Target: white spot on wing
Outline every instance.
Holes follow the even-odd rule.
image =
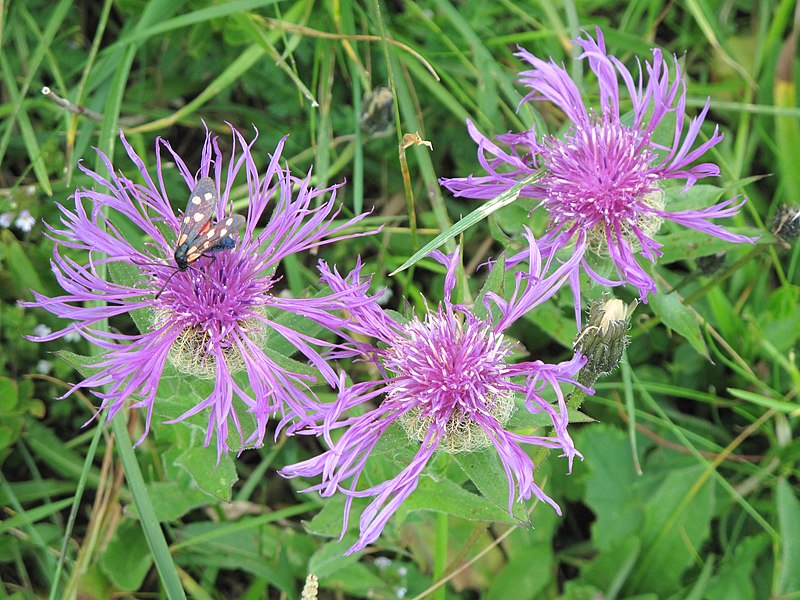
[[[199,205],[201,202],[201,200],[199,196],[194,196],[191,200],[192,203],[196,205]]]
[[[213,198],[213,194],[211,192],[207,192],[204,194],[205,200],[209,201]]]
[[[194,214],[193,218],[195,222],[199,222],[204,219],[204,215],[202,213],[198,212]]]
[[[221,237],[225,237],[228,231],[226,228],[224,228],[219,231],[219,236]]]

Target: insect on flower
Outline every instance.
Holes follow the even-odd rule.
[[[188,270],[191,264],[207,253],[232,249],[235,243],[230,233],[239,229],[246,222],[242,215],[235,214],[215,224],[211,225],[211,218],[219,199],[214,182],[210,177],[204,177],[198,181],[193,189],[186,207],[177,240],[174,258],[177,265],[177,270],[166,281],[155,297],[159,297],[174,274]]]

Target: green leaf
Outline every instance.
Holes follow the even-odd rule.
[[[525,177],[507,191],[488,201],[434,238],[421,249],[415,253],[398,268],[393,271],[390,276],[397,274],[415,264],[443,245],[501,208],[515,201],[524,187],[534,184],[542,177],[545,171],[541,169]]]
[[[354,563],[358,562],[360,555],[356,553],[346,556],[345,555],[346,550],[355,543],[357,539],[357,535],[352,533],[347,535],[341,540],[334,541],[323,544],[312,556],[309,562],[308,568],[309,572],[313,573],[320,578],[325,578],[332,575]]]
[[[505,253],[503,253],[493,265],[488,277],[475,300],[472,311],[474,315],[481,319],[488,319],[493,316],[490,313],[490,309],[495,307],[491,304],[487,308],[486,301],[486,294],[491,292],[501,297],[504,297],[505,269]]]
[[[8,269],[14,289],[15,295],[21,298],[30,298],[30,289],[41,291],[46,289],[39,276],[36,268],[20,243],[11,235],[3,235],[3,240],[5,244],[5,255],[6,259],[3,266]]]
[[[320,511],[309,521],[304,523],[306,531],[315,535],[327,537],[337,537],[341,535],[345,502],[343,495],[339,494],[332,497],[324,499],[324,503]],[[357,507],[362,507],[367,503],[362,499],[355,499],[353,503],[353,514],[357,514]]]
[[[454,459],[484,497],[497,507],[505,512],[504,522],[527,522],[526,506],[520,502],[512,502],[513,515],[509,514],[509,482],[496,451],[492,447],[485,450],[453,455]]]
[[[139,589],[153,565],[153,559],[139,521],[127,519],[118,525],[111,540],[100,558],[100,565],[103,571],[116,586],[124,591],[133,592]]]
[[[672,233],[658,236],[658,242],[662,244],[662,255],[658,260],[658,265],[667,265],[682,260],[692,260],[722,252],[729,251],[738,247],[736,243],[721,239],[700,231],[685,228]],[[736,232],[745,235],[754,236],[760,233],[750,228],[736,228]]]
[[[507,429],[517,431],[521,429],[531,429],[553,427],[551,416],[543,412],[533,414],[523,408],[519,408],[512,416],[507,425]],[[574,409],[568,409],[568,418],[570,423],[589,423],[597,421],[586,414]]]
[[[0,376],[0,415],[4,415],[13,412],[17,408],[18,400],[18,392],[16,382],[10,378]]]
[[[59,501],[53,502],[19,513],[0,521],[0,535],[3,535],[13,529],[23,528],[28,525],[39,522],[68,507],[72,501],[71,497]]]
[[[711,206],[718,202],[722,195],[726,190],[717,186],[706,184],[696,184],[684,192],[683,185],[674,185],[663,188],[666,197],[667,209],[671,212],[690,210],[700,210]]]
[[[541,598],[540,594],[551,582],[553,578],[553,566],[554,558],[552,544],[531,544],[524,553],[519,553],[511,557],[495,577],[490,578],[490,586],[485,596],[485,600],[505,600],[511,598],[518,600]]]
[[[449,514],[464,519],[472,521],[511,522],[507,507],[501,508],[484,497],[469,492],[449,479],[436,480],[429,476],[423,475],[420,479],[417,489],[405,500],[396,513],[398,519],[405,519],[408,513],[416,511],[431,511]]]
[[[319,553],[326,552],[318,558],[316,553],[309,562],[309,572],[317,573],[315,569],[319,568],[325,575],[319,575],[321,586],[329,589],[341,591],[342,597],[353,598],[388,598],[397,597],[397,592],[391,588],[388,582],[376,574],[374,570],[359,562],[349,562],[345,564],[325,560],[337,550],[331,543],[331,549],[323,548]],[[341,554],[356,540],[352,538],[346,546],[347,539],[342,541],[342,546],[338,550]],[[356,558],[360,558],[361,554],[355,554]],[[340,568],[333,568],[336,564]]]
[[[798,497],[796,488],[787,481],[785,477],[781,477],[778,481],[776,486],[777,512],[781,535],[781,554],[779,563],[778,584],[777,593],[784,595],[788,595],[800,592],[800,572],[797,567],[800,563],[800,538],[798,534],[800,530],[800,501]]]
[[[641,527],[644,516],[639,497],[631,493],[640,479],[635,472],[628,439],[623,432],[605,425],[597,425],[580,431],[575,443],[587,458],[585,462],[576,464],[576,472],[580,469],[589,467],[591,472],[586,481],[585,499],[596,515],[596,520],[592,526],[592,538],[600,549],[609,549],[617,543],[637,535]]]
[[[649,301],[653,311],[662,321],[665,325],[679,334],[702,356],[707,360],[710,360],[709,352],[702,335],[695,313],[688,307],[683,304],[675,291],[669,294],[657,293],[651,295]]]
[[[296,573],[286,554],[295,554],[294,550],[285,550],[293,538],[292,532],[283,530],[276,526],[262,524],[258,527],[241,530],[233,528],[234,524],[228,522],[216,523],[205,521],[190,524],[179,531],[179,537],[189,543],[182,549],[182,557],[189,564],[217,569],[241,570],[266,579],[289,597],[298,597],[293,577]],[[194,538],[201,538],[203,543],[191,543]],[[221,529],[225,533],[218,535]]]
[[[632,578],[632,584],[637,591],[653,591],[663,597],[680,589],[684,572],[695,563],[695,549],[700,548],[709,536],[711,520],[714,515],[713,480],[704,480],[706,467],[702,465],[693,465],[686,468],[672,468],[649,498],[645,498],[644,522],[640,533],[645,550]]]
[[[92,366],[105,361],[104,355],[90,356],[84,356],[70,351],[60,350],[55,352],[56,355],[64,360],[78,372],[85,377],[92,375],[103,369]]]
[[[641,539],[637,536],[633,535],[626,538],[617,540],[609,547],[600,552],[595,559],[584,568],[581,573],[581,580],[607,591],[609,597],[615,596],[610,590],[619,590],[629,577],[632,570],[641,555]]]
[[[217,464],[217,452],[214,446],[191,448],[185,451],[175,460],[174,464],[185,469],[197,486],[204,492],[224,501],[230,501],[232,494],[231,489],[238,479],[235,466],[229,456],[219,457],[219,464]]]
[[[705,591],[704,597],[708,600],[750,600],[758,597],[754,582],[754,571],[759,570],[759,557],[770,545],[769,537],[764,534],[743,538],[730,545],[734,546],[733,553],[726,561],[721,564],[716,574],[711,580]]]
[[[73,449],[62,442],[51,429],[45,427],[32,419],[28,419],[26,428],[27,430],[25,440],[39,460],[50,467],[55,473],[76,480],[80,478],[83,469],[84,457]],[[100,473],[98,467],[93,467],[89,474],[87,480],[88,485],[95,488],[99,485]]]
[[[206,493],[199,489],[190,487],[183,482],[173,481],[164,481],[162,482],[150,482],[145,485],[146,492],[158,522],[169,522],[178,519],[193,509],[215,503],[214,499]],[[132,515],[139,518],[139,514],[135,505],[129,505],[128,509]]]

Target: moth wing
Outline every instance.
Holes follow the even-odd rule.
[[[235,244],[232,234],[242,227],[245,223],[245,218],[241,215],[235,214],[227,217],[209,228],[207,232],[203,233],[197,252],[201,254],[208,252],[216,252],[233,248]]]
[[[210,220],[216,209],[218,199],[215,182],[210,178],[204,177],[197,182],[190,195],[182,220],[177,242],[177,246],[189,243],[209,229]]]

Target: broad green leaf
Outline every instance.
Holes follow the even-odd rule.
[[[54,353],[64,360],[85,377],[92,375],[102,370],[94,365],[105,361],[103,355],[91,356],[86,356],[74,353],[70,351],[61,350]]]
[[[573,341],[578,334],[573,311],[567,316],[561,308],[554,302],[548,302],[538,306],[533,310],[529,311],[523,315],[523,320],[533,324],[544,332],[550,338],[559,343],[562,347],[571,349]]]
[[[217,523],[205,521],[190,524],[177,532],[181,540],[190,540],[196,536],[204,539],[203,543],[191,544],[183,548],[182,556],[188,564],[217,569],[241,570],[266,579],[272,584],[290,597],[296,597],[294,578],[297,574],[292,567],[283,549],[293,539],[293,533],[272,525],[263,525],[255,529],[239,530],[227,532],[223,535],[208,535],[220,529],[229,529],[230,523]]]
[[[431,511],[444,513],[472,521],[513,522],[506,508],[502,509],[483,497],[469,492],[448,479],[438,480],[423,475],[420,479],[417,489],[405,500],[396,513],[396,518],[400,520],[404,519],[408,513],[415,511]]]
[[[633,535],[626,538],[616,540],[611,546],[601,551],[581,572],[581,580],[606,591],[608,595],[614,597],[612,590],[619,590],[628,579],[633,568],[641,556],[641,539],[637,536]]]
[[[512,416],[507,425],[507,429],[519,432],[519,430],[526,429],[548,428],[554,426],[549,415],[543,412],[535,414],[531,413],[521,406]],[[570,423],[586,423],[595,422],[595,419],[577,410],[572,409],[568,409],[568,417]]]
[[[21,244],[13,236],[3,232],[2,239],[4,243],[6,259],[3,265],[8,270],[14,289],[15,295],[21,298],[30,298],[30,290],[35,290],[41,292],[46,291],[37,270]]]
[[[323,499],[324,503],[321,509],[311,520],[304,523],[306,531],[315,535],[320,536],[336,538],[341,534],[345,502],[345,498],[340,493],[332,497]],[[361,499],[355,499],[353,503],[352,515],[358,515],[358,509],[366,505],[365,501]],[[352,526],[354,521],[351,516],[350,526]]]
[[[528,547],[528,552],[515,555],[509,559],[500,571],[490,581],[490,586],[484,598],[488,600],[504,600],[512,598],[519,600],[541,598],[540,593],[553,581],[553,549],[551,544],[535,544]]]
[[[309,572],[317,573],[316,569],[320,569],[320,585],[335,590],[341,590],[345,597],[360,598],[388,598],[397,597],[396,591],[392,590],[388,582],[377,575],[374,570],[359,562],[349,561],[342,563],[330,560],[338,549],[340,556],[355,540],[344,539],[339,547],[332,543],[324,547],[312,557],[309,563]],[[362,554],[350,555],[358,559]]]
[[[4,415],[14,411],[17,407],[18,401],[18,393],[17,386],[15,381],[7,377],[0,376],[0,415]]]
[[[124,591],[133,592],[139,589],[153,564],[153,559],[139,521],[126,519],[116,527],[114,535],[105,550],[100,557],[100,565],[104,573],[109,577],[116,587]]]
[[[754,584],[755,580],[755,571],[759,571],[759,559],[761,554],[769,548],[769,537],[762,534],[751,537],[743,538],[737,541],[731,555],[725,561],[720,564],[715,576],[711,578],[704,597],[708,600],[749,600],[759,597]]]
[[[159,522],[169,522],[178,519],[193,509],[214,503],[217,501],[202,490],[188,486],[185,482],[169,481],[159,481],[146,483],[147,493]],[[131,504],[127,507],[131,514],[139,518],[135,505]]]
[[[701,257],[709,256],[721,252],[725,252],[738,249],[741,245],[692,229],[683,228],[672,233],[658,236],[657,241],[663,245],[661,249],[663,254],[658,260],[658,265],[667,265],[682,260],[695,260]],[[753,229],[739,228],[732,228],[731,231],[748,236],[759,235]]]
[[[197,447],[186,449],[173,463],[184,468],[198,487],[203,491],[219,499],[226,501],[230,501],[232,487],[238,479],[235,466],[228,456],[221,457],[217,465],[217,449],[211,445],[207,447]]]
[[[322,579],[333,575],[342,569],[347,567],[353,563],[357,563],[360,557],[358,553],[345,556],[346,550],[357,541],[357,533],[349,533],[341,540],[335,540],[324,544],[314,553],[309,562],[309,571],[315,574]]]
[[[586,479],[585,501],[597,516],[592,526],[592,537],[596,545],[601,549],[609,549],[619,542],[637,535],[641,528],[644,517],[640,498],[634,492],[640,479],[635,472],[628,438],[622,431],[603,425],[597,425],[581,430],[576,438],[576,445],[587,458],[576,466],[576,471],[588,468],[592,472]]]
[[[657,293],[651,295],[649,301],[653,311],[660,318],[665,325],[679,334],[702,356],[707,360],[711,360],[695,314],[691,309],[683,304],[675,291],[669,294]]]
[[[711,520],[714,515],[713,480],[707,480],[698,490],[695,483],[703,478],[706,467],[700,464],[682,469],[672,469],[647,501],[641,536],[645,550],[632,578],[632,584],[639,591],[653,591],[664,596],[680,589],[684,571],[695,563],[694,549],[701,547],[709,536]]]
[[[663,189],[667,200],[666,210],[673,212],[689,210],[700,210],[712,206],[719,201],[721,197],[726,190],[713,185],[697,183],[684,192],[682,185],[676,185],[668,186]]]
[[[513,515],[509,513],[509,481],[496,452],[492,447],[479,451],[453,455],[454,459],[484,497],[497,507],[506,513],[505,522],[528,522],[525,504],[515,501],[512,505]]]

